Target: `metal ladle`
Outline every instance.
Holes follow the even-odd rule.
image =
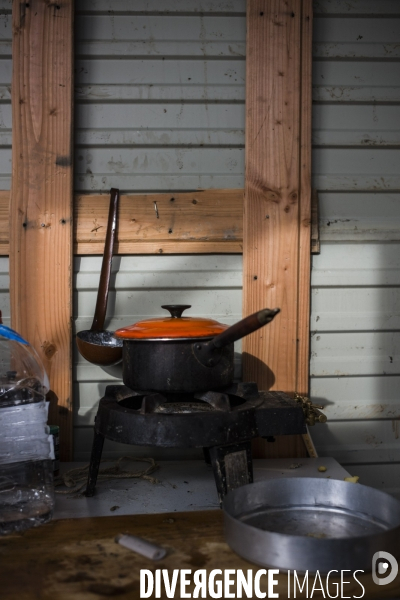
[[[110,191],[110,203],[106,236],[104,252],[100,276],[99,286],[94,317],[91,329],[78,332],[76,338],[77,347],[81,355],[90,363],[101,366],[110,366],[119,363],[122,359],[122,341],[113,337],[114,332],[103,330],[106,313],[113,252],[117,223],[117,218],[119,199],[119,189],[112,188]]]

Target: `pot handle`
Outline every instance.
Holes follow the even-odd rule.
[[[254,332],[272,321],[276,315],[280,312],[280,308],[270,309],[266,308],[247,317],[230,327],[208,342],[210,349],[218,349],[228,345]]]
[[[228,345],[250,334],[272,321],[275,316],[280,312],[280,308],[274,309],[264,309],[245,318],[227,329],[206,343],[197,342],[192,346],[194,354],[199,362],[205,366],[212,367],[220,361],[221,353],[215,353],[215,351]]]

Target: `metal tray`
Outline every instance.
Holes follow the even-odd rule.
[[[227,543],[240,556],[259,565],[294,570],[326,573],[331,570],[371,570],[373,555],[379,551],[391,552],[394,556],[399,555],[400,523],[400,502],[388,494],[366,486],[337,480],[310,478],[284,478],[249,484],[231,491],[226,497],[223,504],[225,536]]]

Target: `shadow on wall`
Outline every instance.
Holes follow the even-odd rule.
[[[251,382],[252,381],[263,382],[259,387],[260,389],[267,390],[273,386],[275,382],[275,376],[272,370],[262,361],[256,357],[246,352],[243,352],[242,357],[242,362],[247,374],[246,379]]]

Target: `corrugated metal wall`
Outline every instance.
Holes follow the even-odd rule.
[[[314,428],[313,434],[319,453],[334,456],[365,482],[400,494],[400,426],[398,327],[399,314],[400,152],[400,4],[395,0],[320,0],[315,2],[314,51],[313,184],[320,192],[322,248],[320,256],[314,257],[312,279],[312,319],[311,394],[325,405],[330,424]],[[75,188],[79,191],[107,191],[114,185],[125,191],[179,190],[243,186],[244,152],[245,0],[138,0],[133,3],[126,0],[82,0],[76,8],[76,145]],[[148,315],[161,315],[160,304],[179,300],[193,305],[192,314],[209,315],[230,323],[241,315],[241,256],[156,257],[122,257],[114,260],[114,280],[108,313],[117,315],[107,325],[112,328]],[[91,439],[91,426],[99,397],[113,376],[76,358],[76,395],[75,438],[76,458],[88,458]],[[10,20],[7,14],[11,3],[2,1],[0,15],[0,138],[0,185],[8,189],[10,169]],[[75,260],[75,309],[77,330],[91,327],[101,258],[81,257]],[[0,261],[2,291],[7,291],[7,261]],[[7,292],[0,296],[0,306],[8,315]],[[127,449],[108,444],[108,453],[116,455]]]
[[[333,455],[363,482],[400,494],[400,411],[399,374],[400,258],[399,245],[400,223],[400,3],[392,0],[374,1],[353,0],[332,2],[320,0],[315,2],[313,94],[314,104],[313,136],[314,148],[313,164],[314,186],[319,190],[322,246],[321,254],[313,259],[312,286],[312,321],[311,392],[313,399],[327,405],[328,426],[314,429],[313,437],[321,455]]]

